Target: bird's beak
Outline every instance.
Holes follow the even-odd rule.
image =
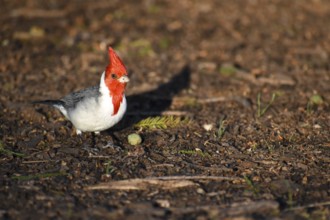
[[[122,83],[126,83],[129,82],[129,79],[127,75],[124,75],[122,76],[117,80]]]

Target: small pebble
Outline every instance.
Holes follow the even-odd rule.
[[[204,124],[203,127],[206,131],[211,131],[213,129],[213,125],[211,124]]]
[[[135,133],[128,135],[128,140],[129,144],[133,145],[137,145],[142,143],[142,139],[140,135]]]

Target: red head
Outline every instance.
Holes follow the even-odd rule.
[[[122,61],[119,57],[111,47],[110,46],[108,51],[110,62],[105,71],[105,83],[108,88],[110,92],[110,96],[112,97],[112,101],[114,106],[114,115],[118,112],[124,93],[125,88],[127,83],[129,80],[127,76],[127,71]]]

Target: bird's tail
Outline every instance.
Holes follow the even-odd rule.
[[[41,100],[39,101],[33,101],[32,104],[43,104],[52,106],[57,107],[57,108],[62,107],[64,106],[64,102],[60,100]]]
[[[43,100],[39,101],[33,101],[32,104],[43,104],[52,106],[56,108],[61,111],[64,116],[68,118],[67,110],[66,109],[64,106],[65,106],[65,103],[63,101],[59,100]]]

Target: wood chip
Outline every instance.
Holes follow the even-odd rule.
[[[122,180],[118,181],[113,181],[105,183],[89,186],[84,189],[89,190],[146,190],[150,189],[150,187],[154,186],[159,188],[165,190],[180,188],[194,186],[198,185],[192,181],[202,180],[223,181],[225,180],[230,181],[236,180],[241,178],[232,177],[214,176],[164,176],[162,177],[154,177],[142,179],[137,178],[135,179]]]

